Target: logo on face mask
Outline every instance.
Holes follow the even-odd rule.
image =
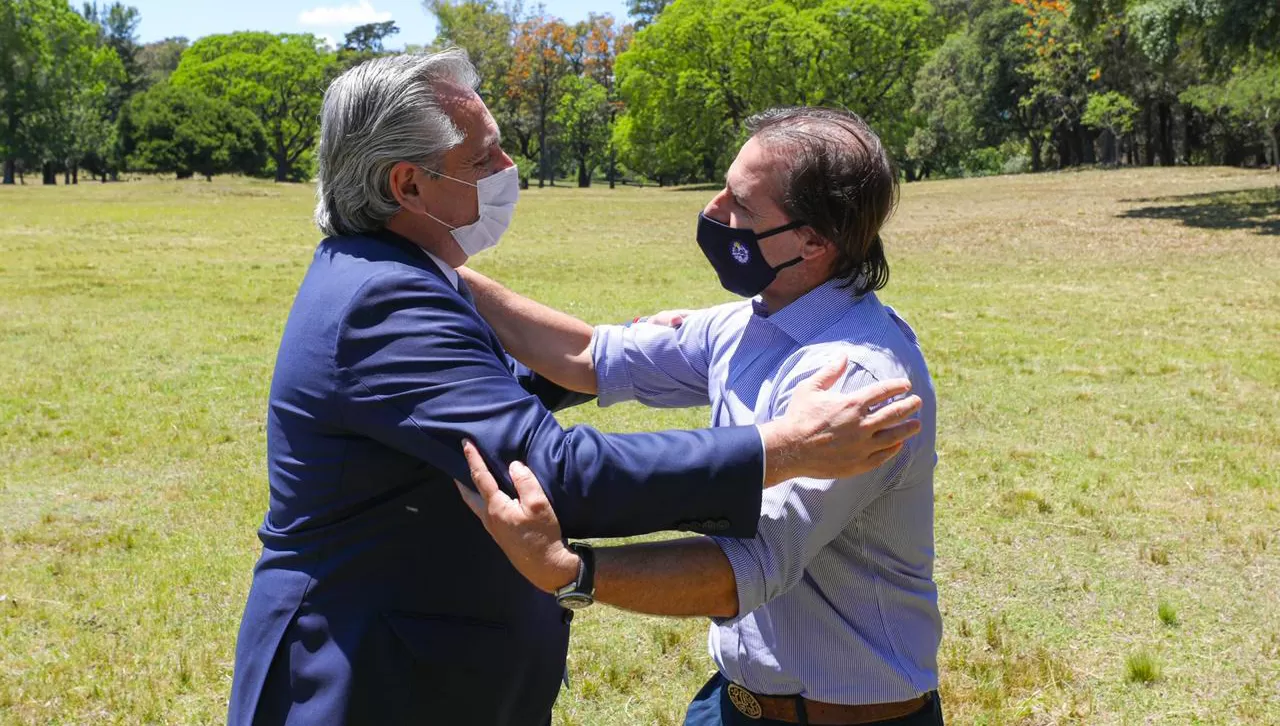
[[[736,241],[732,244],[730,252],[734,260],[740,264],[747,264],[750,260],[750,254],[746,246],[741,243]]]

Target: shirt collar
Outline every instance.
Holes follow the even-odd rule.
[[[455,268],[451,266],[443,260],[435,255],[425,250],[422,250],[440,269],[446,278],[455,289],[458,289],[459,276]]]
[[[384,228],[368,235],[372,237],[388,241],[410,248],[424,255],[432,261],[456,291],[459,286],[459,276],[456,270],[442,259],[400,234]]]
[[[753,309],[756,314],[798,343],[807,343],[829,328],[866,296],[854,296],[849,286],[840,287],[848,281],[843,278],[833,278],[815,288],[778,311],[770,314],[759,299],[753,300]]]

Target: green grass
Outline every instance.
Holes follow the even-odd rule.
[[[1163,671],[1160,661],[1157,656],[1146,650],[1139,650],[1129,656],[1126,660],[1126,676],[1128,681],[1135,683],[1150,684],[1160,680],[1163,676]]]
[[[894,278],[883,296],[919,331],[939,390],[940,456],[936,489],[937,575],[946,632],[940,656],[945,707],[951,723],[1280,723],[1280,416],[1280,180],[1273,174],[1221,168],[1053,174],[911,184],[887,233]],[[224,717],[236,628],[258,546],[255,534],[266,504],[263,419],[273,357],[292,296],[315,247],[311,188],[236,180],[0,189],[0,724],[215,723]],[[616,321],[665,307],[707,305],[728,299],[691,240],[696,214],[709,192],[556,188],[525,193],[511,236],[475,264],[516,288],[593,321]],[[702,621],[657,620],[595,607],[575,620],[570,689],[559,698],[557,725],[679,724],[687,700],[712,671]],[[586,407],[561,417],[618,431],[704,425],[706,412]],[[1158,654],[1159,679],[1136,678],[1130,655]],[[1159,601],[1177,602],[1176,629],[1150,612]]]

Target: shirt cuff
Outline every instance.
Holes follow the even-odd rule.
[[[767,474],[767,447],[764,440],[763,432],[757,424],[755,428],[760,439],[761,449],[761,489],[763,490],[767,484],[766,478]]]
[[[599,407],[605,407],[618,403],[635,399],[634,387],[626,362],[625,338],[626,330],[624,326],[616,325],[601,325],[594,328],[590,347],[596,376],[598,403]]]
[[[735,578],[738,607],[738,613],[733,618],[711,618],[719,625],[731,623],[747,615],[765,602],[766,598],[765,574],[757,557],[750,545],[755,541],[716,536],[712,538],[722,550],[729,562]]]

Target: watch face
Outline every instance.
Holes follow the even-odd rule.
[[[594,602],[593,598],[585,594],[579,593],[571,593],[559,597],[559,604],[564,607],[569,609],[576,610],[584,608],[590,605]]]

